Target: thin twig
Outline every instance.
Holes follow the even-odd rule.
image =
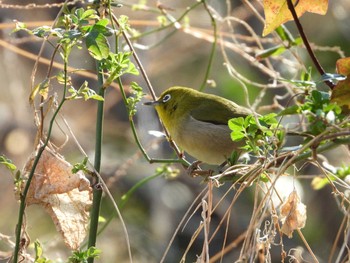
[[[205,0],[202,1],[204,7],[208,14],[211,20],[211,23],[213,28],[213,32],[214,40],[213,40],[211,49],[208,63],[204,79],[199,89],[201,91],[203,91],[205,87],[208,83],[209,76],[210,74],[214,59],[217,43],[217,24],[215,19],[208,5]]]
[[[325,74],[325,72],[323,68],[320,64],[313,51],[310,45],[306,35],[301,24],[292,2],[292,0],[287,0],[288,8],[290,11],[292,15],[297,27],[304,44],[308,52],[310,57],[321,76]],[[336,86],[330,81],[325,81],[325,83],[330,87],[328,88],[332,89]]]

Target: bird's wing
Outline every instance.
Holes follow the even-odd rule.
[[[237,105],[231,101],[227,101],[226,103],[216,101],[211,99],[210,104],[210,109],[208,106],[208,102],[201,101],[190,113],[192,117],[200,121],[212,123],[217,124],[227,125],[228,121],[232,118],[241,117],[245,117],[250,114],[252,114],[250,110],[243,107]]]

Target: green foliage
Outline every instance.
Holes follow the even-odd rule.
[[[341,122],[344,117],[341,113],[342,113],[342,109],[337,105],[330,102],[330,97],[328,93],[316,90],[312,90],[311,93],[307,94],[301,104],[291,106],[282,111],[280,115],[298,114],[302,114],[306,116],[309,123],[309,133],[315,135],[319,134],[327,129],[331,125],[336,124]]]
[[[127,105],[129,113],[129,116],[133,116],[135,115],[137,111],[136,108],[136,104],[142,100],[143,94],[142,87],[139,86],[136,82],[132,82],[131,85],[132,92],[133,96],[128,97],[127,100]]]
[[[120,33],[126,31],[130,31],[131,29],[129,24],[129,20],[128,16],[122,15],[121,15],[118,20],[119,27]]]
[[[34,243],[35,257],[35,263],[51,263],[54,262],[50,260],[43,256],[43,249],[40,242],[37,239]]]
[[[79,171],[83,171],[85,173],[90,173],[89,168],[88,170],[87,165],[88,157],[85,157],[83,161],[81,163],[77,163],[73,165],[72,172],[73,173],[77,173]]]
[[[3,165],[9,170],[13,173],[17,168],[16,165],[13,164],[12,160],[8,159],[6,156],[2,155],[0,155],[0,164]]]
[[[86,250],[80,251],[74,251],[72,256],[69,257],[68,262],[69,263],[87,263],[89,258],[98,258],[101,253],[101,250],[99,250],[94,247],[91,247]]]
[[[283,24],[275,30],[277,34],[278,34],[282,41],[286,42],[285,44],[281,44],[264,50],[255,55],[260,59],[266,58],[272,56],[277,56],[283,53],[290,48],[295,46],[299,46],[303,43],[301,37],[295,38],[292,35]]]
[[[100,19],[96,11],[91,9],[85,10],[82,7],[71,11],[66,10],[64,15],[60,18],[57,27],[42,26],[31,30],[27,29],[25,24],[18,22],[14,31],[23,30],[31,34],[41,38],[57,38],[61,52],[61,56],[66,62],[73,47],[82,48],[81,44],[84,40],[89,53],[95,60],[100,61],[100,69],[106,77],[104,87],[108,87],[114,80],[127,73],[135,75],[139,73],[135,66],[130,60],[131,52],[122,52],[114,53],[110,51],[110,46],[107,38],[115,33],[118,34],[125,30],[130,30],[128,22],[128,17],[124,16],[120,16],[118,20],[120,27],[119,33],[108,27],[109,21],[107,18]],[[83,98],[86,100],[90,99],[103,100],[96,92],[88,87],[86,80],[77,91],[72,85],[69,89],[70,95],[66,98],[70,100]],[[38,93],[46,99],[49,89],[49,84],[50,78],[46,79],[34,87],[29,99],[33,101],[35,97]],[[56,77],[58,82],[62,84],[70,83],[69,79],[60,72]]]
[[[107,78],[106,78],[104,86],[106,87],[110,85],[113,81],[120,77],[121,75],[129,73],[129,74],[138,75],[139,73],[134,64],[130,61],[130,56],[133,54],[130,52],[120,52],[118,53],[110,53],[108,57],[107,58],[102,60],[100,64],[100,68],[105,71],[104,74],[105,74]]]
[[[84,82],[77,91],[72,85],[68,90],[71,95],[66,98],[69,100],[84,98],[85,101],[91,99],[102,101],[104,100],[102,96],[99,95],[93,90],[88,87],[88,83],[89,82],[85,81]]]
[[[230,119],[228,123],[229,128],[232,130],[231,135],[232,140],[237,142],[243,140],[245,141],[245,145],[240,147],[246,151],[251,152],[256,154],[264,152],[267,150],[271,150],[275,148],[276,142],[280,143],[279,142],[283,141],[284,134],[283,134],[282,130],[278,129],[277,128],[279,124],[276,118],[277,115],[273,113],[267,115],[258,117],[256,121],[255,116],[250,115],[245,118],[241,117]]]
[[[83,28],[87,30],[86,37],[86,44],[88,51],[89,49],[90,54],[94,59],[99,60],[107,58],[110,52],[108,40],[107,40],[106,36],[110,36],[112,31],[107,26],[109,22],[107,19],[104,19],[100,20],[95,24],[91,26],[87,26]]]
[[[19,170],[17,170],[17,166],[9,159],[5,156],[4,155],[0,155],[0,165],[4,165],[11,173],[13,177],[14,183],[14,187],[15,195],[18,196],[19,196],[20,192],[21,192],[23,183],[24,183],[24,179],[22,177],[21,171]]]
[[[332,167],[334,168],[332,172],[327,174],[327,177],[323,178],[319,177],[315,177],[312,181],[312,185],[313,189],[318,190],[322,189],[324,187],[334,181],[341,179],[341,180],[345,180],[346,177],[350,176],[350,166],[342,165],[342,167]]]

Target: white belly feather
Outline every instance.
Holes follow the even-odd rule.
[[[184,119],[181,128],[173,136],[174,141],[185,151],[192,156],[199,160],[209,164],[221,164],[227,159],[235,148],[237,148],[237,144],[232,141],[230,137],[231,132],[227,125],[220,125],[199,121],[191,117]]]

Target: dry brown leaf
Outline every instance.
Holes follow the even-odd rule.
[[[46,147],[41,157],[36,168],[35,173],[30,186],[26,200],[26,205],[38,204],[44,207],[51,217],[57,229],[63,236],[65,244],[71,249],[76,250],[84,239],[86,235],[89,218],[89,209],[92,201],[90,182],[81,171],[75,174],[72,173],[72,165],[63,159],[63,157]],[[34,152],[26,164],[24,170],[24,174],[28,174],[33,164],[36,154]]]
[[[280,212],[280,217],[282,224],[283,224],[281,229],[282,233],[286,234],[290,239],[294,230],[303,228],[305,226],[306,220],[306,206],[301,202],[299,197],[296,191],[294,190],[295,191],[291,192],[286,201],[282,204]]]
[[[265,26],[263,32],[263,36],[266,36],[279,26],[290,20],[293,20],[293,18],[287,4],[287,0],[263,0],[264,9],[265,17]],[[320,0],[316,1],[310,0],[303,0],[295,1],[293,0],[294,6],[296,3],[295,10],[299,18],[306,12],[310,12],[323,15],[326,14],[328,7],[328,0]]]
[[[350,109],[350,58],[348,57],[346,58],[342,58],[337,60],[336,65],[337,69],[337,73],[346,76],[346,79],[338,82],[332,91],[331,100],[332,103],[336,103],[340,106],[345,106]]]

